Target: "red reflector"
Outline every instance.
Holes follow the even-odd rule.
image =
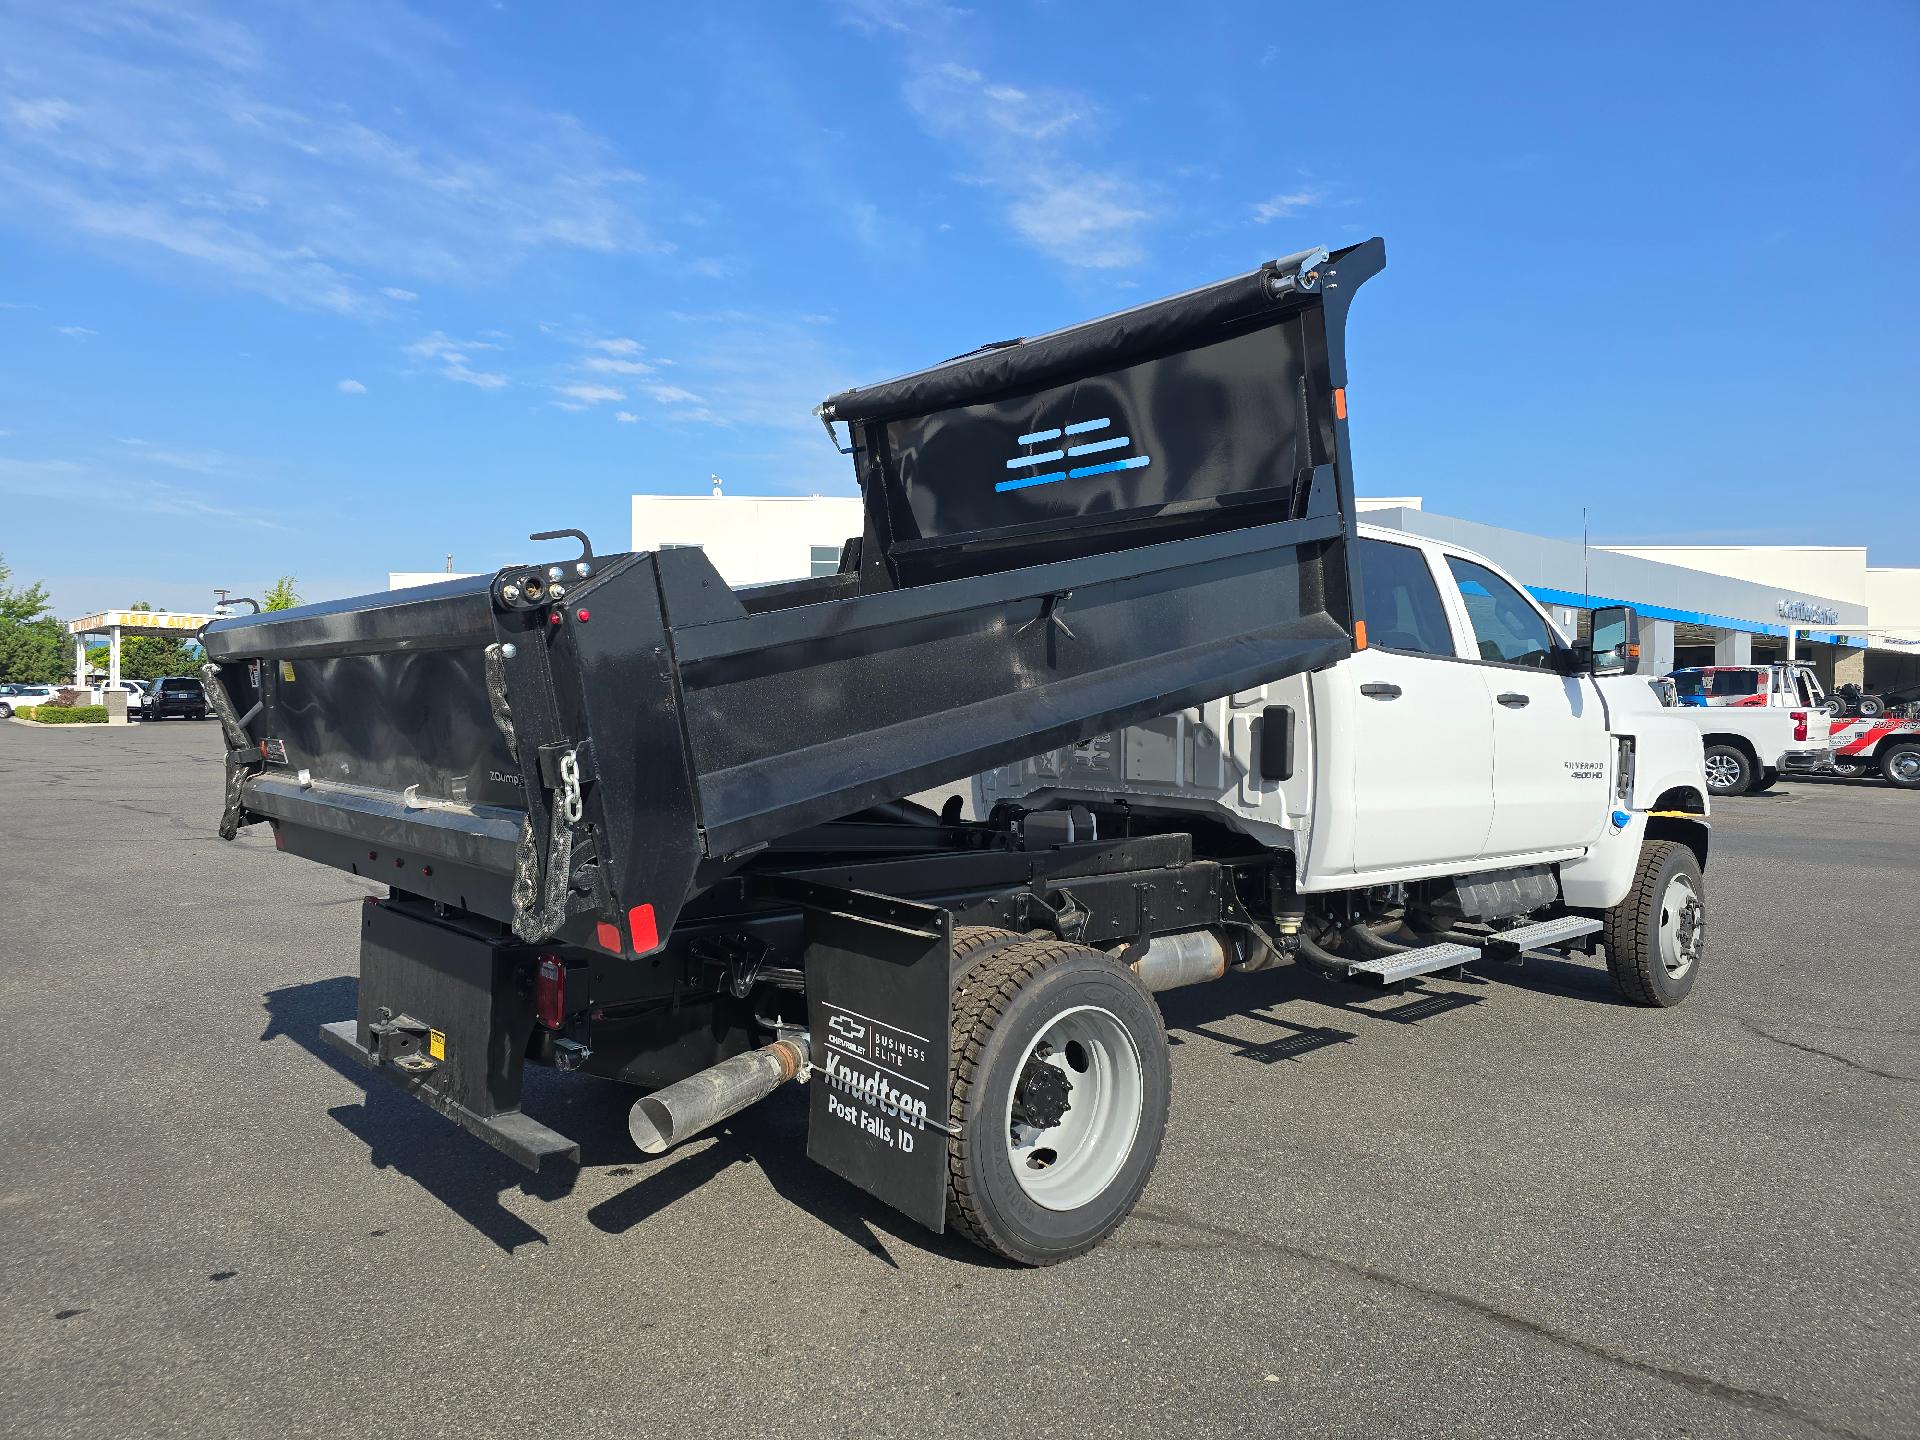
[[[534,992],[537,1019],[541,1025],[550,1030],[558,1030],[564,1026],[566,1008],[565,997],[565,966],[558,958],[549,955],[541,957],[537,965]]]
[[[634,951],[643,954],[658,947],[659,939],[653,905],[649,903],[636,906],[631,909],[628,918]]]
[[[1806,711],[1792,711],[1792,717],[1795,723],[1795,732],[1794,737],[1797,742],[1806,742],[1809,738],[1809,717]]]
[[[618,927],[609,922],[601,921],[597,927],[597,937],[599,945],[610,953],[619,954],[622,950],[621,936]]]
[[[590,613],[586,608],[581,608],[576,613],[576,618],[582,623],[590,621]]]

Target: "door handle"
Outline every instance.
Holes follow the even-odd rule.
[[[1498,703],[1509,708],[1523,708],[1530,703],[1530,698],[1527,694],[1516,692],[1505,692],[1496,696]]]
[[[1389,700],[1399,698],[1403,692],[1400,685],[1382,682],[1370,682],[1360,686],[1360,693],[1365,697]]]

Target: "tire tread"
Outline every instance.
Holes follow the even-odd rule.
[[[1657,945],[1643,944],[1643,937],[1658,931],[1657,915],[1661,900],[1659,880],[1670,854],[1687,848],[1674,841],[1651,840],[1644,843],[1632,886],[1622,902],[1606,912],[1602,936],[1607,952],[1608,968],[1618,994],[1632,1003],[1650,1007],[1662,1004],[1651,967],[1661,963]]]

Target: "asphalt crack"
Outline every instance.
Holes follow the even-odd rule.
[[[1784,1397],[1652,1364],[1461,1294],[1432,1287],[1368,1265],[1210,1222],[1161,1206],[1140,1205],[1133,1211],[1135,1218],[1216,1237],[1227,1248],[1274,1253],[1327,1268],[1416,1297],[1432,1305],[1466,1314],[1512,1332],[1588,1356],[1616,1367],[1681,1387],[1693,1393],[1769,1415],[1791,1419],[1843,1440],[1876,1440],[1873,1436],[1812,1414]],[[1174,1249],[1179,1247],[1131,1238],[1132,1245],[1145,1249]]]
[[[1844,1055],[1809,1044],[1792,1040],[1773,1034],[1746,1020],[1736,1017],[1737,1023],[1755,1036],[1794,1050],[1824,1058],[1873,1076],[1901,1083],[1920,1084],[1920,1077],[1877,1068]]]

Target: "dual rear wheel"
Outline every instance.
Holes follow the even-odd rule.
[[[949,1225],[975,1243],[1018,1263],[1044,1266],[1074,1257],[1097,1245],[1127,1217],[1144,1189],[1162,1146],[1170,1099],[1170,1062],[1159,1008],[1137,977],[1110,957],[1085,946],[969,926],[955,934],[956,969],[952,1003],[952,1080],[947,1217]]]

